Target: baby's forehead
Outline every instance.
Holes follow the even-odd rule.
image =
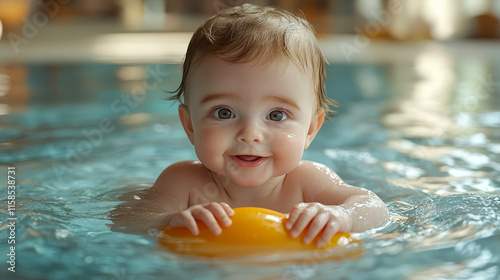
[[[231,71],[236,71],[247,68],[254,69],[258,69],[258,71],[266,70],[269,73],[276,75],[281,75],[290,70],[295,70],[299,75],[308,77],[309,78],[314,78],[315,73],[313,68],[302,65],[296,61],[288,58],[284,56],[280,57],[277,56],[272,58],[262,56],[236,61],[234,61],[229,57],[225,55],[219,55],[211,54],[198,61],[192,68],[192,74],[198,72],[197,74],[215,73],[213,72],[218,71],[223,69],[229,71],[228,75],[231,75]]]
[[[313,71],[310,69],[305,69],[292,61],[283,58],[279,59],[266,60],[259,58],[251,60],[239,61],[236,62],[228,60],[227,58],[215,55],[210,55],[201,61],[193,68],[188,81],[189,84],[195,83],[199,83],[201,79],[210,82],[210,78],[215,78],[221,82],[228,82],[234,79],[249,80],[256,77],[262,80],[282,79],[284,78],[288,79],[288,83],[293,83],[299,80],[306,79],[310,82],[312,82]]]
[[[307,96],[307,98],[315,99],[315,90],[313,81],[310,77],[310,73],[306,73],[299,67],[293,63],[285,60],[261,61],[229,62],[216,56],[212,56],[206,58],[193,72],[189,81],[186,93],[185,92],[186,102],[190,99],[192,102],[199,103],[209,95],[221,95],[229,93],[236,93],[251,96],[256,95],[265,99],[267,95],[271,97],[278,95],[287,96],[287,93],[300,92],[299,96]],[[276,97],[275,101],[280,101]]]

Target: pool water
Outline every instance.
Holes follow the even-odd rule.
[[[327,164],[348,183],[370,189],[379,195],[387,204],[391,213],[391,221],[383,227],[356,235],[363,240],[362,257],[341,261],[312,260],[280,263],[281,255],[225,262],[179,258],[159,248],[155,233],[136,235],[110,231],[108,212],[128,199],[140,199],[141,190],[150,187],[163,169],[177,161],[196,157],[176,116],[177,105],[164,99],[166,90],[175,90],[180,79],[180,65],[37,64],[0,66],[0,124],[2,181],[6,183],[8,167],[16,167],[15,219],[15,273],[8,271],[8,237],[11,232],[8,226],[7,187],[3,184],[2,224],[0,228],[1,279],[347,279],[500,279],[500,62],[468,59],[452,59],[443,54],[427,53],[410,63],[333,64],[328,67],[327,91],[330,96],[340,102],[338,117],[325,124],[303,158]]]

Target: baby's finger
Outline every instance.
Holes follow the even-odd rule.
[[[317,247],[321,247],[325,246],[338,231],[339,229],[339,224],[335,221],[331,221],[327,223],[324,229],[322,236],[318,239],[317,246]]]
[[[293,238],[297,237],[307,226],[311,221],[317,214],[318,210],[317,207],[311,206],[302,211],[297,220],[293,226],[290,233]]]
[[[194,218],[200,220],[205,223],[205,224],[209,229],[210,231],[216,235],[219,235],[222,231],[216,219],[211,211],[205,208],[200,208],[192,211],[193,215]]]
[[[210,210],[217,220],[221,222],[222,224],[223,225],[227,227],[227,226],[231,225],[232,222],[223,206],[221,204],[217,203],[211,203],[206,206],[206,207],[209,211]]]
[[[190,231],[192,233],[195,235],[197,235],[199,234],[199,230],[195,219],[189,211],[182,211],[181,213],[180,211],[180,216],[182,219],[183,225],[185,225]]]
[[[312,221],[309,227],[309,229],[307,233],[304,238],[304,242],[306,245],[310,243],[323,229],[327,223],[329,219],[328,214],[326,213],[321,213],[317,215],[316,215]]]
[[[227,203],[223,202],[220,203],[220,204],[224,209],[227,214],[227,215],[232,216],[233,216],[235,212],[234,211]]]
[[[307,204],[305,203],[300,203],[296,205],[295,205],[290,212],[287,219],[286,225],[285,225],[288,230],[290,230],[293,226],[299,217],[302,212],[307,206]]]

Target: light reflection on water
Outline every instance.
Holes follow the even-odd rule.
[[[403,84],[399,86],[401,91],[397,99],[393,105],[394,110],[382,117],[383,123],[389,128],[393,128],[403,133],[405,137],[409,137],[438,138],[448,130],[454,129],[455,124],[449,114],[449,106],[453,87],[457,78],[454,71],[452,58],[445,54],[443,50],[437,50],[431,49],[420,54],[417,58],[413,69],[407,69],[398,75],[405,75],[394,84]],[[396,65],[392,71],[398,72],[401,70]],[[413,79],[408,87],[408,78]]]
[[[140,198],[140,190],[150,187],[162,169],[174,162],[195,156],[177,119],[175,106],[162,99],[164,91],[176,88],[180,72],[178,65],[85,65],[46,65],[6,66],[0,68],[4,114],[0,116],[1,166],[15,165],[18,171],[19,228],[17,232],[20,275],[24,277],[95,279],[155,279],[159,277],[204,277],[208,279],[242,279],[252,276],[287,279],[331,279],[332,275],[344,279],[418,279],[441,278],[494,279],[499,276],[500,253],[500,124],[499,63],[452,59],[437,50],[422,54],[413,65],[333,65],[329,67],[328,93],[341,103],[338,118],[326,123],[304,157],[327,164],[349,183],[372,189],[387,203],[392,215],[391,222],[382,228],[358,235],[363,241],[363,257],[336,262],[307,261],[281,264],[285,256],[272,256],[254,261],[224,263],[177,258],[157,248],[155,235],[139,236],[109,231],[107,212],[124,200],[131,191]],[[165,73],[155,87],[147,89],[147,97],[137,102],[131,94],[134,89],[154,82],[151,73],[155,71]],[[109,119],[109,126],[102,127],[102,119]]]

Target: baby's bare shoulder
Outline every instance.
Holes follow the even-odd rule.
[[[288,174],[287,181],[292,182],[297,188],[301,189],[305,201],[320,201],[319,197],[328,194],[328,196],[341,197],[340,193],[345,189],[346,184],[335,172],[325,165],[311,161],[301,161],[297,168]],[[335,199],[330,199],[330,204],[338,203],[339,200]]]
[[[180,161],[173,164],[172,164],[165,169],[160,176],[176,176],[174,175],[181,176],[192,176],[194,172],[195,173],[205,173],[209,170],[207,168],[203,166],[200,161],[196,160],[187,160],[183,161]]]
[[[371,195],[371,192],[363,188],[352,186],[343,181],[340,176],[328,167],[322,164],[310,161],[301,161],[301,162],[294,172],[296,172],[292,180],[296,180],[302,190],[305,201],[313,201],[322,203],[326,205],[337,205],[342,203],[351,196],[358,195]]]
[[[210,171],[197,160],[187,160],[175,163],[169,166],[160,174],[153,187],[156,191],[172,193],[188,193],[192,187],[211,180]]]
[[[332,170],[328,167],[326,165],[322,164],[316,162],[303,160],[299,164],[293,171],[288,174],[293,177],[294,181],[305,182],[311,183],[312,182],[317,183],[324,182],[330,185],[336,181],[341,181],[340,177]]]

